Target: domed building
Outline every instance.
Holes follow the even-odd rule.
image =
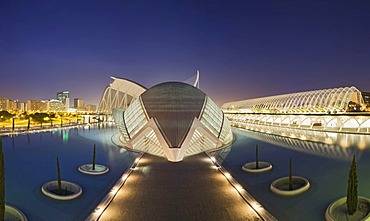
[[[120,140],[130,149],[146,152],[150,154],[165,157],[172,162],[179,162],[185,157],[193,155],[209,150],[218,148],[231,143],[233,138],[230,125],[223,113],[217,106],[204,92],[193,86],[185,83],[177,82],[166,82],[154,86],[148,89],[131,102],[127,109],[113,109],[112,115],[121,134]]]

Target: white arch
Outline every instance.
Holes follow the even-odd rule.
[[[231,102],[223,104],[222,109],[226,112],[242,112],[240,111],[247,112],[262,113],[281,112],[304,113],[321,112],[326,113],[335,111],[336,112],[345,112],[350,101],[355,102],[360,105],[363,105],[364,103],[361,93],[358,89],[352,86],[353,87],[347,87],[326,89],[302,92],[287,94],[265,97],[246,100]]]
[[[98,112],[108,114],[112,114],[112,109],[116,108],[125,110],[131,103],[139,97],[142,93],[146,91],[145,87],[137,83],[123,78],[111,77],[113,81],[105,90],[103,94],[98,108]]]

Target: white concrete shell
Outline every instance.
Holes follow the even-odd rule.
[[[114,81],[108,86],[107,86],[103,94],[98,108],[98,113],[111,114],[114,108],[125,109],[144,92],[147,91],[145,87],[139,84],[129,80],[115,77],[111,77]]]
[[[118,109],[113,109],[113,118],[121,134],[120,140],[130,149],[146,152],[158,156],[165,157],[172,162],[182,161],[184,157],[194,155],[209,150],[221,147],[232,142],[233,137],[230,125],[223,113],[211,99],[198,89],[190,85],[177,82],[167,82],[150,88],[131,104],[126,110]]]

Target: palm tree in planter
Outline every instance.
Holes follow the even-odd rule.
[[[354,154],[352,161],[349,173],[348,175],[347,196],[336,200],[331,203],[327,208],[325,214],[326,220],[334,220],[338,219],[345,220],[354,220],[352,221],[361,220],[370,220],[370,200],[366,197],[362,196],[358,196],[358,190],[357,192],[358,185],[357,174],[356,170],[357,168],[355,155]],[[342,211],[346,211],[344,210],[347,209],[347,213],[343,213]]]
[[[58,193],[62,195],[62,190],[61,179],[61,175],[59,161],[58,156],[56,160],[57,164],[57,185],[58,183],[57,188]]]
[[[255,162],[256,166],[256,169],[259,169],[259,165],[258,156],[258,144],[256,144],[256,164]]]
[[[292,160],[290,157],[289,162],[289,176],[283,177],[276,179],[272,182],[270,186],[270,190],[274,193],[278,195],[285,196],[294,196],[302,193],[306,191],[310,188],[310,184],[308,180],[306,178],[299,176],[293,176],[292,173]]]
[[[96,146],[94,143],[93,153],[93,157],[92,164],[86,164],[79,166],[78,170],[83,173],[93,175],[99,175],[107,173],[109,170],[110,169],[106,166],[98,164],[96,164]]]
[[[92,169],[93,170],[95,171],[96,157],[96,145],[94,144],[93,156],[93,160]]]
[[[6,205],[5,202],[5,171],[4,156],[2,146],[2,139],[0,135],[0,220],[8,220],[8,218],[6,214],[11,214],[7,211],[12,211],[11,216],[18,218],[16,219],[22,221],[27,220],[27,219],[24,214],[20,210],[13,206]]]
[[[348,183],[347,190],[347,198],[346,205],[347,203],[347,208],[349,215],[353,215],[356,211],[357,210],[358,198],[357,188],[358,186],[357,176],[356,167],[356,161],[355,156],[354,154],[352,161],[351,167],[349,173]]]
[[[0,136],[0,218],[4,219],[3,218],[5,214],[5,178],[4,160],[2,148],[2,139]]]
[[[61,179],[61,175],[59,162],[59,158],[57,156],[56,160],[57,166],[57,180],[50,181],[44,184],[41,189],[43,193],[44,194],[49,197],[58,200],[69,200],[74,199],[81,195],[82,193],[82,188],[77,184],[63,180]]]
[[[259,161],[259,153],[258,144],[256,144],[255,153],[255,161],[246,163],[242,167],[243,170],[250,173],[259,173],[268,171],[272,169],[272,165],[268,162],[263,161]]]
[[[289,190],[293,190],[293,185],[292,170],[292,160],[290,157],[289,172]]]

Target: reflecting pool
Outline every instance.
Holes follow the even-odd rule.
[[[343,134],[319,132],[312,138],[312,132],[301,130],[286,131],[292,137],[284,137],[266,133],[234,129],[234,133],[236,139],[229,152],[226,151],[221,157],[224,158],[223,166],[230,171],[230,172],[239,183],[274,216],[279,220],[295,221],[299,220],[301,221],[324,220],[325,211],[328,205],[333,201],[346,195],[348,175],[352,158],[355,154],[357,161],[358,191],[359,195],[370,197],[370,175],[369,171],[370,167],[370,136],[362,135]],[[269,188],[272,181],[283,176],[288,176],[289,172],[289,158],[291,157],[293,161],[293,175],[303,176],[309,180],[311,184],[311,188],[306,192],[301,195],[293,197],[283,197],[273,194]],[[262,161],[267,161],[273,164],[273,169],[268,172],[260,174],[251,174],[244,172],[241,168],[246,162],[255,161],[255,147],[257,143],[259,147],[259,159]],[[307,140],[306,138],[311,136],[312,140],[317,140],[317,142]]]
[[[119,132],[114,125],[103,123],[103,124],[87,127],[83,127],[65,130],[57,130],[49,132],[19,135],[14,137],[3,137],[3,147],[5,162],[6,198],[6,203],[17,207],[24,212],[30,221],[55,221],[84,220],[109,191],[122,174],[132,163],[137,155],[127,151],[114,145],[111,140],[112,135]],[[59,157],[62,179],[78,183],[83,189],[83,193],[79,198],[69,201],[58,201],[44,196],[41,191],[41,187],[45,182],[57,179],[56,157]],[[94,176],[80,173],[77,167],[83,164],[92,162],[93,150],[93,144],[96,144],[96,162],[107,166],[111,169],[106,175]]]

